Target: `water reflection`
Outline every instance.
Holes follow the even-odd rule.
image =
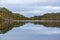
[[[31,23],[26,23],[26,24],[22,26],[15,28],[17,27],[14,28],[10,31],[4,34],[0,34],[1,40],[60,40],[60,28],[56,28],[52,27],[54,28],[51,27],[47,28],[49,27],[45,27],[42,25],[38,25]]]
[[[5,23],[7,22],[4,22],[0,23],[0,35],[2,33],[3,34],[7,32],[15,27],[19,27],[24,25],[26,23],[22,22],[9,22]]]
[[[60,29],[60,22],[34,22],[34,24],[44,25],[46,27],[59,27]]]
[[[7,33],[7,32],[15,27],[19,27],[24,25],[26,23],[24,22],[0,22],[0,34],[2,34]],[[60,22],[32,22],[30,23],[36,24],[43,25],[47,27],[60,27]]]

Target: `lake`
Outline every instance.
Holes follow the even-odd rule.
[[[0,23],[0,40],[60,40],[60,23],[59,25],[60,22],[47,22],[41,23],[43,22],[37,23],[38,22],[32,23],[26,23],[20,22],[16,22],[12,23],[14,22],[10,23],[6,23],[2,22],[4,23]],[[1,30],[1,28],[2,28],[2,29]]]

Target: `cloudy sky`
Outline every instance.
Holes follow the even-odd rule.
[[[17,12],[24,15],[29,17],[33,16],[42,15],[46,13],[56,12],[60,12],[60,0],[1,0],[0,3],[0,7],[5,7],[12,11],[13,12]]]

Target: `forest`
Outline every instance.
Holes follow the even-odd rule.
[[[14,13],[6,8],[0,8],[0,21],[3,20],[60,20],[60,13],[47,13],[43,15],[30,17],[31,18],[26,17],[23,15],[19,13]]]

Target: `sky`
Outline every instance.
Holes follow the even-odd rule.
[[[42,15],[47,13],[51,13],[60,12],[60,0],[1,0],[0,3],[0,7],[4,7],[12,11],[12,12],[16,12],[24,15],[27,17],[35,16]]]

